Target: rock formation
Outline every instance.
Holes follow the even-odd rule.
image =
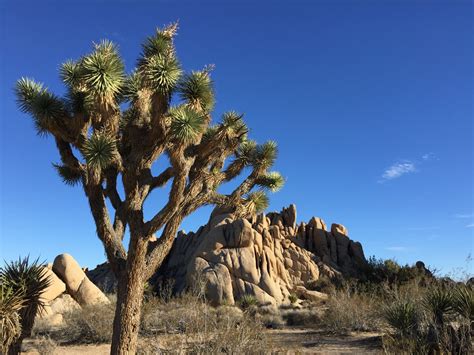
[[[66,285],[67,292],[82,306],[90,305],[102,302],[106,303],[110,302],[107,298],[95,284],[91,282],[74,258],[68,254],[61,254],[56,257],[53,264],[53,270]]]
[[[209,300],[215,304],[233,304],[244,295],[253,295],[259,302],[277,305],[288,301],[289,296],[293,293],[306,298],[317,299],[325,298],[323,294],[307,290],[307,286],[318,279],[321,271],[329,276],[339,273],[354,276],[361,273],[367,263],[360,243],[349,240],[346,227],[338,224],[333,224],[330,231],[326,231],[326,224],[319,218],[313,217],[308,224],[302,223],[296,226],[296,207],[292,205],[278,213],[262,214],[249,219],[235,219],[233,215],[216,209],[213,213],[207,225],[202,227],[195,233],[179,233],[168,257],[154,280],[158,284],[166,280],[172,280],[175,292],[180,292],[198,283],[203,283]]]
[[[93,305],[102,302],[109,303],[108,299],[96,285],[90,281],[75,259],[70,254],[61,254],[56,257],[53,264],[47,264],[45,276],[49,279],[50,285],[41,293],[41,300],[44,302],[45,306],[38,315],[39,318],[46,321],[51,325],[59,325],[62,321],[62,314],[67,311],[75,307]]]

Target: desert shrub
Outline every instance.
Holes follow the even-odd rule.
[[[335,280],[331,280],[329,277],[325,276],[321,276],[316,280],[312,281],[308,283],[307,287],[309,290],[313,290],[329,294],[334,292],[336,289],[336,287],[340,286],[340,282],[337,282],[335,278]]]
[[[399,301],[388,306],[384,314],[387,322],[395,332],[384,337],[383,341],[385,350],[389,353],[425,354],[440,353],[465,354],[471,353],[472,349],[471,335],[472,331],[471,325],[473,291],[465,286],[454,286],[454,288],[447,288],[442,283],[430,287],[421,299],[406,301]]]
[[[244,314],[240,320],[233,317],[229,317],[225,318],[220,322],[220,326],[209,333],[203,332],[199,333],[194,341],[188,342],[188,351],[192,353],[203,354],[210,354],[225,353],[234,354],[257,353],[262,353],[268,350],[267,338],[264,334],[264,329],[263,324],[248,314]]]
[[[287,324],[280,313],[266,313],[268,314],[259,315],[259,319],[264,326],[266,328],[277,329],[281,328]]]
[[[141,334],[146,336],[148,340],[141,348],[140,353],[145,354],[158,353],[171,348],[173,352],[210,353],[247,353],[263,349],[266,339],[263,333],[264,325],[261,319],[247,312],[242,312],[239,308],[232,306],[211,307],[201,297],[190,294],[185,294],[172,298],[166,302],[159,297],[149,301],[144,304],[141,326]],[[157,335],[161,335],[158,340]]]
[[[95,305],[87,306],[73,310],[64,314],[64,319],[65,325],[61,331],[61,335],[68,343],[103,343],[110,342],[112,337],[113,322],[115,311],[115,306],[113,303],[107,304],[102,303]]]
[[[49,355],[54,354],[55,351],[57,347],[57,343],[52,339],[51,338],[46,336],[43,336],[35,340],[34,348],[35,348],[39,355]]]
[[[178,297],[173,298],[165,302],[159,297],[150,300],[143,305],[141,328],[141,332],[148,335],[162,333],[168,334],[185,333],[195,333],[209,326],[209,323],[215,319],[209,313],[216,311],[198,298],[189,294],[185,294]]]
[[[244,310],[248,310],[253,307],[255,307],[258,305],[258,301],[255,296],[248,294],[246,294],[242,296],[241,297],[238,301],[238,303],[241,309]]]
[[[365,275],[366,281],[378,284],[380,283],[387,282],[390,286],[397,285],[401,285],[415,280],[420,283],[425,284],[429,284],[433,279],[433,271],[427,270],[421,262],[422,268],[415,265],[401,265],[396,261],[392,259],[382,260],[371,256],[368,260],[368,266]]]
[[[320,320],[319,313],[314,309],[289,309],[281,311],[281,316],[288,326],[298,326],[313,327],[317,326]]]
[[[431,350],[431,346],[427,342],[425,337],[401,337],[389,335],[384,335],[382,338],[382,343],[383,349],[386,354],[405,354],[409,355],[413,354],[422,355],[427,355],[432,354]]]
[[[398,334],[404,337],[413,334],[417,331],[419,325],[420,319],[418,311],[416,305],[410,301],[406,300],[398,300],[385,308],[383,314],[386,321]]]
[[[454,290],[452,303],[453,309],[456,313],[463,317],[467,320],[474,321],[474,291],[471,287],[465,286],[460,286]]]
[[[353,292],[347,289],[333,293],[326,303],[327,308],[321,319],[321,325],[328,330],[335,332],[358,331],[370,331],[380,329],[381,322],[379,314],[380,302],[382,302],[380,299],[369,294]]]
[[[290,294],[289,297],[289,299],[290,303],[294,304],[295,303],[298,301],[298,296],[294,294]]]
[[[437,288],[433,288],[427,292],[422,302],[423,307],[426,309],[433,318],[434,321],[437,326],[442,327],[445,323],[447,317],[452,314],[453,308],[453,296],[452,292],[444,289],[440,287],[435,287]]]
[[[166,302],[170,301],[172,299],[173,295],[173,290],[175,282],[174,279],[161,279],[159,281],[155,287],[156,287],[156,296],[160,298],[161,301]]]

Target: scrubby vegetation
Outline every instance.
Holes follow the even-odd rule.
[[[382,261],[371,258],[367,272],[364,278],[353,280],[338,279],[330,286],[324,278],[318,286],[332,292],[326,305],[327,309],[321,320],[321,326],[333,332],[362,331],[377,331],[383,334],[383,346],[387,353],[402,353],[431,354],[436,352],[447,353],[466,354],[472,351],[471,335],[474,310],[474,289],[464,282],[458,282],[445,278],[437,278],[421,263],[411,266],[401,266],[393,260]]]
[[[358,279],[347,279],[339,276],[335,279],[324,276],[312,284],[311,288],[329,294],[328,300],[321,299],[317,302],[301,299],[294,295],[285,304],[278,307],[268,304],[260,304],[253,295],[243,295],[234,306],[226,305],[212,307],[206,299],[202,280],[195,280],[193,288],[181,295],[172,295],[172,283],[164,283],[154,292],[150,287],[144,296],[139,332],[140,336],[138,354],[152,354],[165,352],[182,353],[251,353],[282,350],[279,344],[274,344],[271,329],[294,328],[312,329],[315,333],[335,337],[345,337],[350,334],[364,332],[375,335],[377,348],[391,354],[427,354],[442,353],[467,354],[472,352],[472,337],[474,317],[474,290],[471,283],[449,281],[444,278],[437,278],[420,264],[413,266],[400,266],[394,261],[377,261],[372,258],[366,276]],[[111,297],[112,303],[74,309],[64,315],[64,323],[58,328],[50,328],[38,321],[34,334],[37,339],[37,348],[40,353],[52,352],[57,345],[90,343],[95,344],[109,343],[111,339],[115,304],[115,298]],[[9,334],[15,334],[19,321],[6,305],[15,300],[16,295],[3,284],[0,294],[3,329],[12,329]],[[4,331],[2,342],[6,343]]]

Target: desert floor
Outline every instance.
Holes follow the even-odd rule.
[[[336,335],[312,329],[287,327],[283,329],[267,330],[269,337],[271,350],[286,354],[303,353],[323,354],[328,353],[339,354],[376,354],[382,352],[380,333],[358,332],[352,332],[345,335]],[[55,350],[54,355],[70,354],[99,355],[108,355],[111,347],[107,344],[100,344],[98,345],[82,345],[58,346]],[[24,342],[24,351],[22,354],[34,355],[39,354],[35,347],[35,339],[29,339]]]

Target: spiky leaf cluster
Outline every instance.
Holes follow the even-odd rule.
[[[222,125],[229,133],[233,133],[237,136],[244,136],[248,131],[247,127],[243,120],[243,115],[238,113],[234,111],[230,111],[223,114],[222,119]]]
[[[205,129],[205,118],[203,114],[185,105],[172,108],[170,111],[171,122],[170,129],[171,134],[174,140],[186,144],[195,143]]]
[[[37,259],[31,262],[28,257],[8,263],[0,269],[0,278],[5,285],[11,289],[14,294],[20,295],[24,302],[24,307],[22,307],[20,315],[20,320],[22,324],[32,321],[36,315],[37,311],[44,307],[44,302],[41,297],[42,293],[49,287],[51,281],[47,275],[47,269]]]
[[[400,335],[405,336],[413,333],[416,329],[419,323],[419,315],[415,304],[409,301],[402,300],[398,300],[385,308],[383,314],[385,319],[389,325],[397,331]]]
[[[177,84],[182,72],[178,60],[173,56],[167,56],[158,54],[150,57],[147,57],[142,68],[143,76],[147,86],[151,88],[154,92],[159,92],[163,94],[170,94]]]
[[[123,88],[122,93],[123,97],[129,101],[133,101],[137,99],[138,97],[138,93],[141,88],[141,84],[142,80],[141,76],[136,70],[126,77]]]
[[[90,54],[82,58],[80,71],[80,82],[84,84],[88,91],[94,96],[101,99],[109,100],[113,100],[119,95],[125,79],[124,70],[124,66],[115,46],[111,41],[103,41],[95,46],[95,50]]]
[[[264,191],[260,190],[249,193],[246,197],[245,200],[246,200],[245,205],[244,203],[245,208],[249,214],[259,213],[263,212],[267,207],[268,209],[269,201],[268,197]]]
[[[142,46],[143,50],[142,55],[138,63],[139,71],[143,80],[143,84],[154,92],[157,92],[166,95],[170,95],[176,86],[181,76],[182,71],[178,59],[176,58],[173,40],[177,30],[177,24],[175,23],[161,29],[157,29],[155,35],[148,37]]]
[[[62,180],[66,185],[73,186],[79,184],[81,181],[81,174],[65,165],[59,164],[53,164],[53,166],[56,170],[59,175],[62,179]]]
[[[448,315],[452,313],[453,309],[453,298],[451,293],[446,290],[440,288],[436,288],[429,291],[425,296],[422,303],[426,310],[430,313],[434,320],[438,325],[442,325]]]
[[[173,38],[176,33],[177,29],[177,23],[174,23],[162,29],[158,28],[153,36],[149,36],[143,44],[142,47],[143,50],[142,55],[142,59],[151,57],[155,55],[167,55],[174,51],[173,44]]]
[[[285,182],[284,178],[283,178],[279,172],[270,172],[263,175],[258,178],[256,184],[264,188],[266,188],[272,191],[273,192],[279,191],[283,186]]]
[[[271,167],[274,163],[278,153],[277,144],[273,141],[269,141],[265,143],[257,146],[254,152],[252,160],[252,165],[260,169],[265,170]]]
[[[470,320],[471,322],[474,321],[474,289],[468,286],[460,286],[454,291],[453,304],[453,309],[459,314],[466,319]]]
[[[207,112],[211,111],[214,105],[214,97],[213,84],[208,70],[201,71],[193,71],[189,74],[184,75],[183,79],[179,83],[177,89],[182,100],[198,106],[203,110]]]
[[[239,146],[235,154],[235,160],[244,165],[245,167],[253,163],[255,151],[257,147],[257,143],[253,140],[244,140]]]
[[[61,65],[60,70],[60,76],[62,80],[67,86],[73,90],[77,90],[80,88],[82,79],[81,70],[82,68],[79,62],[69,60]]]
[[[105,169],[114,161],[116,154],[116,140],[106,132],[100,132],[100,131],[93,134],[90,138],[86,140],[83,146],[82,151],[83,154],[88,166],[95,168]]]
[[[18,104],[21,110],[26,113],[30,113],[33,117],[38,133],[43,134],[47,133],[50,124],[61,117],[65,115],[65,108],[63,103],[60,99],[43,87],[43,85],[28,78],[21,78],[17,83],[15,88]]]
[[[22,292],[14,291],[11,285],[8,285],[7,280],[0,279],[0,329],[2,330],[0,333],[0,353],[7,353],[9,346],[19,337],[21,330],[21,326],[18,312],[25,306],[25,300],[22,295]]]
[[[202,142],[207,142],[213,140],[218,132],[219,132],[219,126],[215,125],[211,125],[213,126],[208,126],[203,134],[202,138]]]

